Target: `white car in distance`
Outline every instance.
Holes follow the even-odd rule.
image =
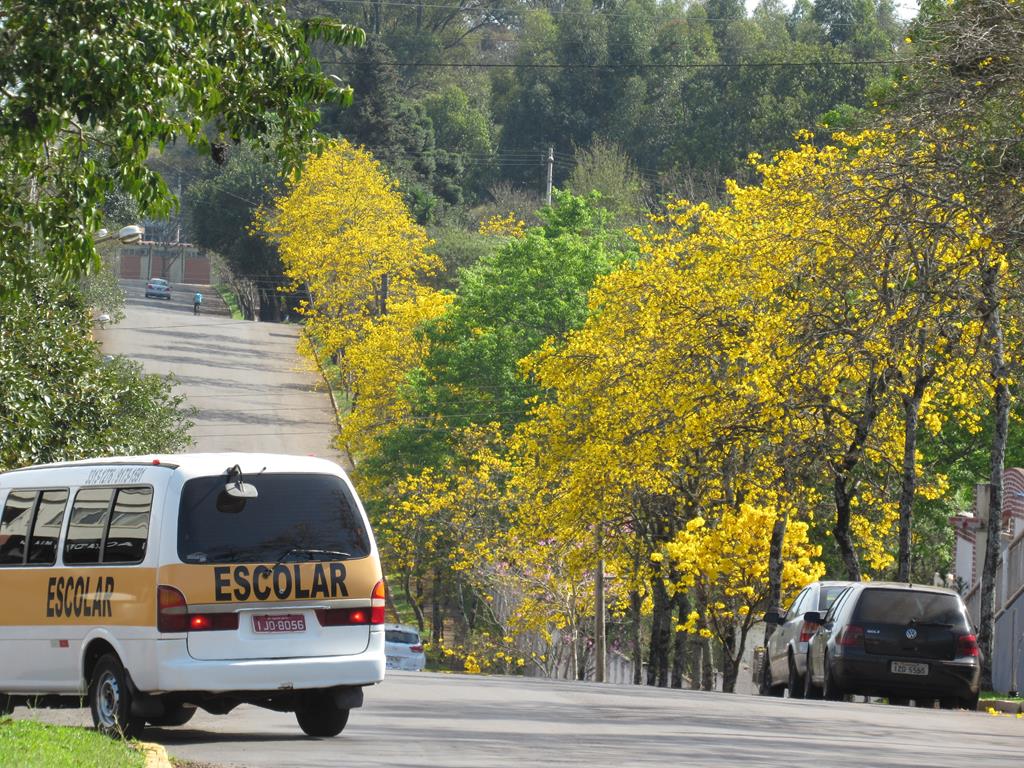
[[[401,624],[385,624],[385,644],[386,668],[391,670],[422,671],[425,666],[426,658],[418,629],[414,626]]]

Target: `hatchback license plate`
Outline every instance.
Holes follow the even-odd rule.
[[[305,619],[303,615],[299,614],[286,614],[282,615],[253,615],[253,628],[255,632],[263,633],[266,632],[304,632],[306,629]]]
[[[928,674],[928,665],[923,663],[915,663],[896,661],[891,662],[891,673],[898,674],[925,676]]]

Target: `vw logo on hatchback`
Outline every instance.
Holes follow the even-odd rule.
[[[906,630],[905,634],[907,639],[913,640],[918,636],[918,632],[915,628],[911,627]]]

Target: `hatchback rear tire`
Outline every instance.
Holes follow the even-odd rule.
[[[975,694],[971,696],[959,699],[959,707],[972,711],[978,711],[979,694]]]
[[[794,657],[791,653],[788,658],[788,689],[790,698],[799,699],[804,698],[804,681],[798,673]]]
[[[824,668],[823,699],[830,701],[842,701],[845,695],[844,691],[838,686],[833,675],[828,656],[824,656]]]
[[[766,695],[774,697],[784,697],[784,686],[775,684],[772,677],[770,661],[766,656],[764,663],[764,668],[762,685]]]
[[[810,700],[818,700],[822,698],[822,690],[812,682],[810,656],[808,655],[804,680],[804,698]]]
[[[343,731],[348,721],[350,709],[338,707],[331,696],[309,696],[300,706],[295,713],[297,721],[303,732],[310,736],[317,737],[335,737]]]

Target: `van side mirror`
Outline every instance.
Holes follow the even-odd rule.
[[[784,623],[784,615],[776,607],[767,611],[764,615],[763,621],[767,624],[772,625],[778,625]]]

